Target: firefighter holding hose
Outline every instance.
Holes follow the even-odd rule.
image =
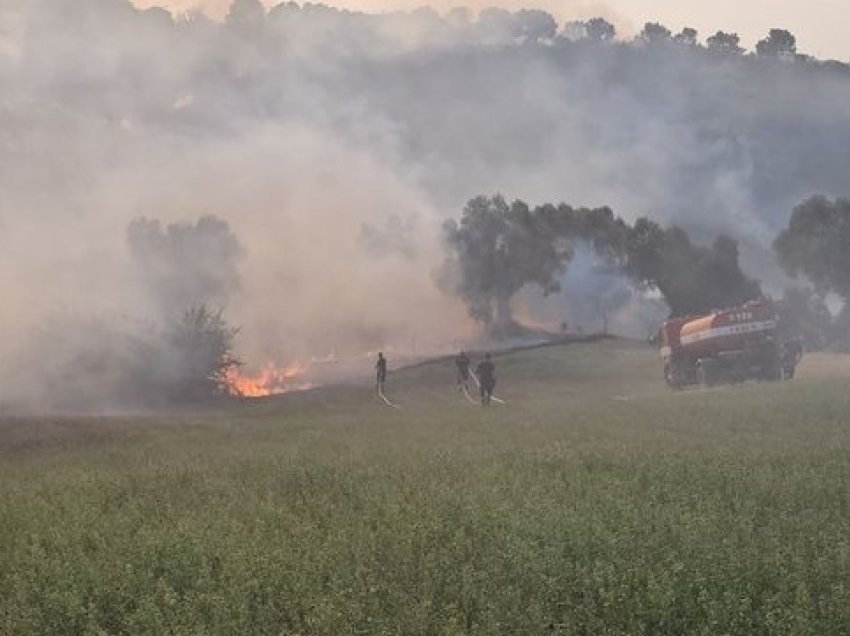
[[[375,366],[376,370],[376,380],[377,382],[376,386],[378,394],[383,394],[387,375],[387,361],[382,352],[379,352],[377,361]]]
[[[496,383],[495,372],[495,367],[491,359],[491,353],[486,353],[485,358],[477,367],[477,371],[480,387],[481,402],[482,406],[488,406],[492,399]]]
[[[461,351],[456,358],[455,361],[457,368],[457,381],[459,390],[462,391],[468,388],[468,382],[470,375],[470,362],[469,358],[465,352]]]

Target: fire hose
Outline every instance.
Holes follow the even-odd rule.
[[[480,403],[472,397],[469,393],[467,387],[466,382],[461,382],[461,388],[462,392],[466,400],[472,404],[477,406]]]
[[[377,391],[378,395],[383,401],[386,405],[397,410],[401,410],[401,407],[396,404],[386,397],[383,391],[383,388],[379,385]]]
[[[476,384],[480,390],[481,385],[480,381],[474,372],[470,368],[470,374]],[[499,398],[494,395],[491,395],[490,398],[493,401],[500,404],[506,405],[507,403],[503,400]]]

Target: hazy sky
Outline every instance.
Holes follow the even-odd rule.
[[[595,0],[340,0],[327,0],[325,4],[373,12],[395,9],[411,9],[428,4],[439,10],[464,5],[476,9],[488,6],[499,6],[511,9],[526,7],[544,8],[554,14],[562,21],[574,17],[592,17],[600,14],[614,19],[621,32],[635,32],[646,21],[660,21],[675,30],[687,25],[698,29],[703,37],[720,29],[738,31],[748,49],[772,27],[787,28],[797,35],[799,51],[822,57],[833,57],[847,62],[850,58],[850,0],[608,0],[604,2]],[[200,6],[211,15],[221,16],[232,0],[134,0],[141,6],[166,5],[175,10],[183,10]],[[270,6],[279,0],[263,0]]]

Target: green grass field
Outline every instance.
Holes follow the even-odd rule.
[[[673,393],[662,385],[656,351],[621,340],[520,352],[496,358],[500,394],[509,405],[478,409],[457,395],[451,361],[391,374],[388,394],[404,408],[398,412],[381,405],[369,387],[338,387],[230,408],[224,412],[182,414],[158,418],[0,420],[0,634],[235,634],[827,634],[850,633],[850,358],[809,356],[795,381]]]

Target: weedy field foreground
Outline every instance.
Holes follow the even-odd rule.
[[[509,405],[481,410],[457,395],[451,363],[430,365],[391,375],[387,390],[404,410],[390,410],[377,401],[370,387],[340,387],[208,413],[152,418],[6,420],[0,428],[0,633],[163,633],[439,634],[472,633],[659,634],[846,633],[850,617],[850,363],[842,357],[810,356],[795,382],[673,393],[664,388],[654,351],[633,343],[611,342],[526,351],[496,358],[500,394]]]

